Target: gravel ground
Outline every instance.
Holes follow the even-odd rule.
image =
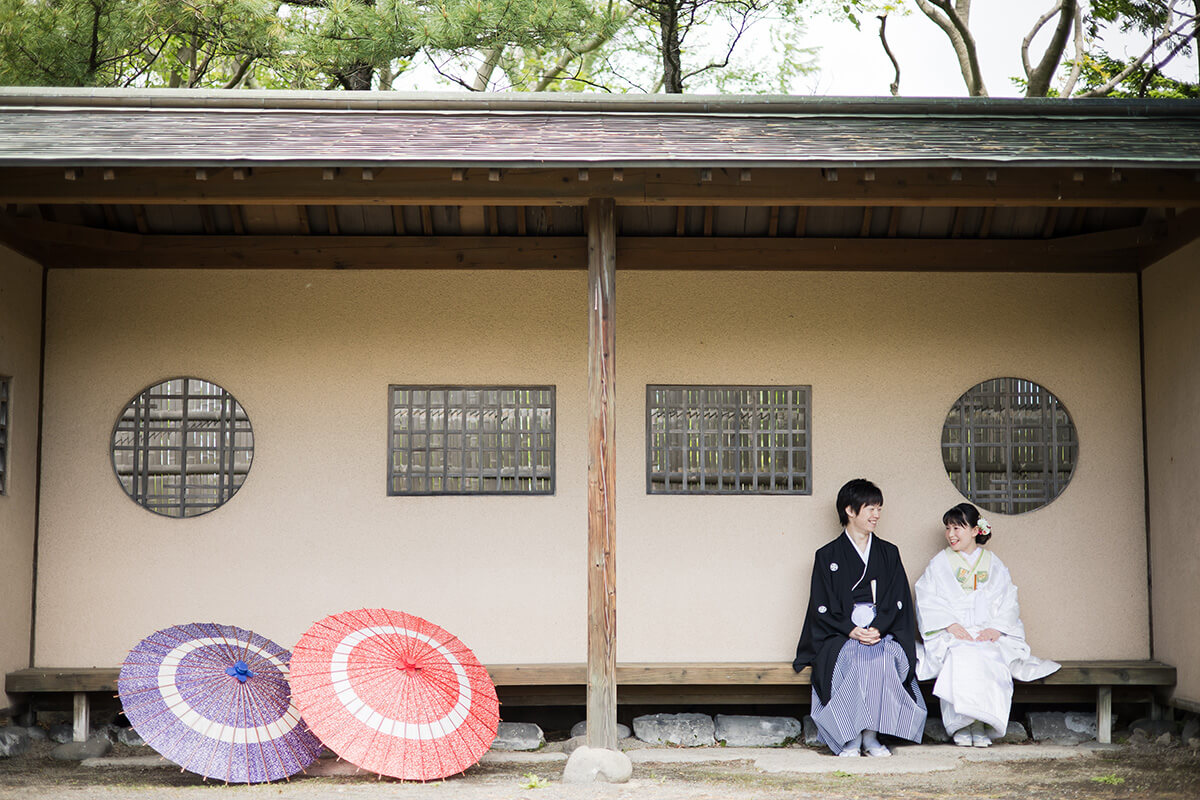
[[[461,776],[427,784],[399,782],[367,776],[298,777],[287,783],[253,786],[226,786],[204,782],[197,776],[168,768],[132,767],[90,767],[49,759],[47,746],[39,745],[34,752],[20,758],[0,760],[0,798],[7,800],[60,800],[64,798],[109,798],[116,800],[215,798],[379,798],[479,800],[537,798],[636,800],[749,800],[854,798],[858,800],[918,800],[926,798],[1000,799],[1061,798],[1071,799],[1150,798],[1193,800],[1200,797],[1200,754],[1190,748],[1127,745],[1066,758],[1031,760],[1012,744],[1014,758],[983,762],[960,761],[954,769],[920,774],[852,775],[839,771],[817,774],[769,773],[757,768],[752,760],[691,763],[635,762],[633,780],[621,786],[561,784],[562,761],[538,760],[480,764]],[[130,753],[119,746],[114,756]]]

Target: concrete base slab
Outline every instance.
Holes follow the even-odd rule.
[[[534,752],[515,752],[489,751],[483,755],[479,763],[484,764],[531,764],[555,762],[565,762],[568,758],[567,754],[555,752],[548,753]]]
[[[781,748],[645,748],[616,754],[626,757],[630,764],[692,764],[749,761],[758,769],[770,773],[828,774],[839,771],[851,774],[917,774],[952,770],[965,763],[1068,759],[1086,756],[1099,751],[1119,750],[1122,746],[1086,743],[1076,746],[1043,744],[995,745],[989,748],[964,748],[938,744],[893,746],[892,758],[837,758],[826,751],[799,747]],[[498,765],[514,764],[535,766],[568,762],[568,756],[563,753],[490,751],[484,755],[479,763]],[[146,756],[90,758],[81,762],[82,766],[94,768],[180,768],[176,764],[158,755]],[[305,771],[308,776],[373,776],[348,762],[326,757],[317,761]]]
[[[102,768],[169,768],[180,769],[179,765],[159,755],[151,756],[123,757],[103,757],[83,759],[80,763],[82,767]]]
[[[892,746],[893,756],[889,758],[839,758],[825,751],[802,748],[764,749],[760,748],[678,749],[649,749],[629,752],[631,759],[637,763],[689,763],[722,762],[743,760],[752,762],[756,768],[772,773],[831,773],[839,771],[851,774],[915,774],[954,770],[962,761],[977,762],[993,762],[1074,758],[1117,745],[1068,746],[1046,745],[995,745],[989,748],[963,748],[938,744]]]

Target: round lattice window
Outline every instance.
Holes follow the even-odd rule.
[[[212,382],[181,376],[150,386],[129,401],[114,426],[111,451],[113,468],[119,483],[136,503],[158,514],[173,517],[196,517],[220,506],[237,492],[249,472],[253,455],[253,431],[244,409],[228,391]]]
[[[943,428],[941,445],[944,465],[951,480],[963,495],[978,506],[993,512],[1016,514],[1042,507],[1054,500],[1070,482],[1077,461],[1078,443],[1075,427],[1067,410],[1057,397],[1037,383],[1017,378],[994,378],[980,383],[963,394],[950,409]]]

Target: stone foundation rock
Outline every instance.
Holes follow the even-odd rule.
[[[715,726],[712,718],[707,715],[695,713],[657,714],[640,716],[633,720],[633,730],[636,738],[649,743],[691,747],[715,745]]]
[[[818,736],[818,729],[815,722],[810,715],[806,715],[802,720],[804,740],[806,745],[814,747],[821,745]]]
[[[1027,717],[1029,725],[1029,733],[1033,740],[1039,742],[1049,742],[1062,745],[1075,745],[1096,739],[1097,727],[1095,714],[1076,712],[1030,712]]]
[[[947,743],[951,741],[951,736],[946,730],[940,717],[934,716],[928,716],[925,724],[923,741],[937,743]]]
[[[2,727],[0,731],[0,758],[7,758],[21,755],[29,751],[31,747],[31,739],[26,729],[22,727]]]
[[[1030,739],[1029,735],[1025,728],[1020,722],[1010,721],[1008,724],[1006,733],[1003,737],[993,740],[997,743],[1012,744],[1024,743]]]
[[[572,738],[586,736],[587,722],[584,720],[574,725],[570,730],[570,735]],[[618,740],[632,737],[632,731],[628,726],[618,723],[616,727]]]
[[[791,717],[730,715],[719,715],[714,718],[715,727],[714,736],[717,741],[733,747],[761,747],[782,746],[798,740],[803,736],[803,727],[800,721]]]
[[[504,751],[526,751],[537,750],[546,743],[542,729],[534,723],[523,723],[501,722],[498,727],[497,736],[490,749]]]

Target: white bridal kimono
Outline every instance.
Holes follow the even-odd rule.
[[[1006,734],[1014,680],[1030,681],[1047,676],[1061,667],[1058,663],[1033,657],[1025,640],[1015,586],[1006,567],[997,556],[979,546],[968,558],[948,548],[935,555],[914,588],[918,625],[925,642],[917,642],[917,677],[921,680],[937,677],[933,693],[940,699],[946,732],[953,733],[977,720],[986,724],[993,739]],[[956,621],[973,636],[989,627],[1003,634],[997,642],[958,641],[945,629]]]

